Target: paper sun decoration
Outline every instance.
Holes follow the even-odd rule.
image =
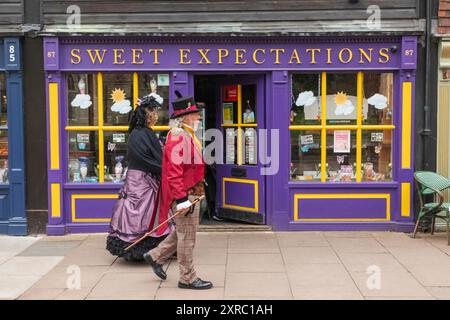
[[[111,95],[111,97],[114,103],[111,107],[112,112],[117,112],[121,114],[125,114],[129,113],[132,109],[132,107],[130,101],[125,99],[126,98],[125,93],[122,89],[116,89],[118,88],[114,89]]]
[[[313,105],[316,101],[317,99],[312,91],[305,91],[301,93],[300,93],[296,102],[296,104],[298,107],[303,106],[307,107]]]
[[[338,92],[335,97],[335,102],[337,106],[335,110],[335,115],[343,115],[347,116],[353,113],[355,109],[354,105],[353,104],[348,98],[347,94],[343,92]]]
[[[84,79],[80,79],[79,83],[78,81],[78,86],[80,93],[76,95],[76,97],[72,100],[71,105],[73,107],[78,107],[82,109],[86,109],[90,107],[92,103],[90,95],[86,94],[85,83]]]
[[[382,110],[386,109],[388,105],[388,101],[387,97],[380,94],[376,94],[367,100],[367,101],[369,105],[373,105],[376,109],[381,110]]]

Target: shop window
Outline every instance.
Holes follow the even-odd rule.
[[[8,158],[9,154],[8,141],[8,132],[7,109],[6,81],[6,77],[4,73],[0,73],[0,127],[0,183],[9,183],[8,172]]]
[[[133,75],[130,73],[105,73],[103,77],[103,104],[104,124],[110,126],[124,126],[128,125],[131,118],[133,107]]]
[[[99,173],[98,148],[98,134],[94,131],[77,131],[75,132],[69,132],[68,136],[69,142],[69,177],[70,181],[75,182],[95,183],[98,182]]]
[[[368,130],[362,132],[362,181],[392,181],[392,130]]]
[[[163,105],[159,113],[159,117],[157,125],[167,125],[169,121],[169,74],[143,73],[138,73],[138,96],[142,97],[149,94],[154,92],[161,96],[164,100]]]
[[[393,110],[394,106],[393,87],[393,73],[366,73],[364,76],[364,86],[363,119],[363,124],[372,125],[393,125]]]
[[[256,108],[257,104],[256,90],[256,86],[252,84],[250,85],[231,85],[223,86],[221,95],[222,103],[222,126],[224,129],[225,139],[224,143],[225,159],[225,164],[246,165],[257,165],[257,157],[258,153],[257,146],[257,118],[258,116]]]
[[[320,74],[304,74],[300,77],[293,77],[292,85],[293,101],[291,109],[290,119],[291,125],[316,125],[321,123],[320,94]]]
[[[326,116],[327,124],[334,125],[352,125],[356,124],[357,114],[357,81],[356,74],[353,73],[347,74],[332,73],[327,75],[326,98]]]
[[[105,181],[112,182],[120,182],[125,179],[128,166],[127,152],[128,134],[127,132],[105,132],[104,136],[105,164]]]
[[[301,181],[316,181],[320,182],[322,177],[321,162],[321,138],[320,131],[291,131],[291,158],[290,175],[292,180]]]
[[[95,74],[70,74],[67,78],[67,111],[68,117],[67,121],[69,126],[94,126],[98,125],[98,113],[97,106],[98,108],[97,80]]]
[[[395,127],[393,125],[393,82],[394,75],[390,73],[328,73],[323,72],[320,76],[312,74],[292,74],[292,91],[295,99],[303,101],[296,104],[296,115],[304,114],[298,118],[293,117],[291,109],[291,160],[290,173],[291,181],[334,182],[342,183],[351,182],[375,182],[392,181],[392,139]],[[319,87],[315,92],[305,84],[316,83]],[[308,94],[309,103],[304,104],[306,90],[312,91]],[[327,99],[321,100],[318,92]],[[311,119],[316,113],[317,121]],[[308,111],[308,105],[313,105],[312,109]]]
[[[120,183],[125,179],[128,168],[127,150],[128,136],[128,126],[139,95],[144,96],[155,91],[155,84],[152,80],[156,79],[156,93],[164,97],[164,105],[161,111],[159,122],[153,129],[158,137],[163,140],[168,130],[169,82],[169,75],[128,73],[93,73],[83,74],[76,73],[67,75],[67,124],[66,128],[68,140],[68,181],[75,183],[101,183],[105,182]]]

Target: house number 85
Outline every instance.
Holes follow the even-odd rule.
[[[13,45],[12,44],[9,48],[9,60],[10,62],[14,62],[16,61],[15,52],[15,46]]]

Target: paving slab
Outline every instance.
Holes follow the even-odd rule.
[[[35,283],[39,280],[40,276],[24,275],[4,275],[0,274],[0,299],[16,299],[32,286]]]
[[[408,272],[402,265],[394,256],[389,253],[351,253],[345,252],[343,253],[337,253],[340,259],[346,268],[347,270],[357,272],[366,272],[369,267],[375,266],[379,267],[383,271],[393,271]]]
[[[292,299],[292,293],[286,273],[227,273],[225,288],[225,298],[244,299],[255,297],[264,297],[268,299]]]
[[[61,289],[66,289],[76,287],[85,288],[93,288],[107,271],[110,269],[104,266],[80,266],[79,268],[70,266],[58,266],[52,270],[52,271],[41,278],[33,287],[42,289],[46,288]],[[80,275],[79,282],[75,276]]]
[[[437,287],[426,287],[426,290],[435,298],[439,300],[450,300],[450,287],[439,286]]]
[[[16,256],[3,263],[0,267],[0,275],[12,275],[39,276],[43,276],[56,266],[64,257],[26,257]]]
[[[38,288],[33,288],[27,291],[18,298],[18,300],[53,300],[65,290],[63,289],[58,289]]]
[[[227,268],[227,272],[235,272],[233,273],[242,272],[284,272],[285,268],[281,254],[263,253],[256,254],[256,253],[249,254],[235,253],[229,253],[228,256]]]
[[[63,293],[62,291],[55,299],[56,300],[84,300],[89,294],[91,292],[92,288],[82,288],[78,289],[63,289]]]
[[[392,299],[397,297],[426,298],[432,297],[425,289],[411,274],[402,272],[381,272],[380,277],[379,288],[372,280],[373,274],[368,274],[364,272],[350,272],[351,275],[359,289],[362,293],[364,297],[392,297]]]
[[[41,239],[43,237],[20,237],[4,236],[0,236],[0,252],[4,254],[9,253],[11,253],[15,255],[26,249],[26,248],[30,246]]]
[[[288,247],[319,247],[324,246],[326,247],[330,245],[326,238],[324,237],[322,232],[309,232],[301,233],[284,232],[276,234],[278,240],[279,246],[283,248]]]
[[[340,253],[344,252],[353,253],[384,253],[388,252],[386,248],[379,243],[376,239],[372,238],[336,238],[329,242],[336,252]]]
[[[56,240],[49,241],[43,240],[39,241],[33,244],[17,255],[22,256],[64,256],[68,254],[82,243],[82,241],[54,241]]]
[[[329,263],[333,264],[340,263],[338,257],[332,248],[328,247],[297,247],[295,248],[281,248],[283,259],[286,264],[324,264]]]
[[[109,299],[113,298],[134,299],[154,299],[157,290],[161,282],[155,278],[157,277],[151,277],[149,273],[105,273],[103,276],[87,297],[87,299]]]
[[[260,232],[262,233],[239,233],[231,234],[229,239],[229,243],[228,252],[231,253],[279,253],[280,251],[277,238],[274,233]]]

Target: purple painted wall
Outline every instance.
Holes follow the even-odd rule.
[[[280,170],[277,175],[265,177],[265,189],[260,198],[265,208],[265,221],[276,230],[386,230],[409,231],[413,225],[413,217],[401,217],[401,182],[413,183],[413,170],[401,170],[401,127],[402,81],[411,81],[414,85],[417,54],[417,39],[413,37],[369,37],[359,38],[343,37],[279,38],[275,39],[247,38],[126,38],[45,38],[44,43],[45,68],[47,73],[47,83],[54,82],[60,84],[59,100],[60,104],[60,158],[61,168],[57,170],[48,169],[49,181],[49,203],[51,203],[51,183],[61,183],[61,217],[53,217],[50,208],[48,234],[63,234],[69,232],[98,232],[107,230],[108,222],[72,222],[71,194],[95,194],[114,195],[120,186],[115,184],[67,184],[67,138],[65,130],[66,120],[65,72],[110,71],[164,71],[170,73],[171,95],[176,88],[185,94],[193,92],[193,73],[198,72],[215,74],[224,73],[263,74],[265,79],[265,125],[267,129],[279,129],[280,141],[290,141],[289,127],[290,95],[290,73],[308,70],[332,71],[391,70],[395,75],[395,99],[393,149],[394,179],[393,183],[307,184],[289,182],[290,149],[286,143],[280,146]],[[300,217],[313,218],[339,218],[345,221],[304,222],[294,220],[295,194],[337,194],[389,194],[391,220],[382,222],[358,221],[348,221],[348,219],[369,219],[386,217],[385,199],[348,199],[340,200],[330,199],[298,200]],[[77,217],[107,219],[115,200],[109,199],[77,199],[76,204]],[[230,195],[230,201],[238,201],[231,198],[241,192],[236,188]],[[93,64],[96,51],[99,55]],[[103,62],[99,63],[98,57],[103,57]],[[372,56],[371,62],[366,56]]]

